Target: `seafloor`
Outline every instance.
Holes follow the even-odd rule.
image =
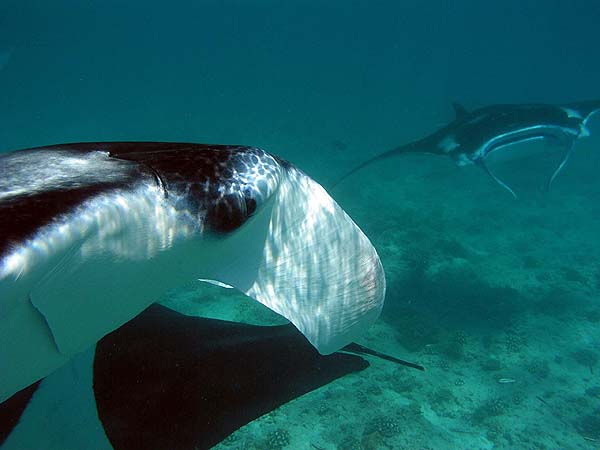
[[[600,447],[600,370],[598,344],[600,336],[600,242],[598,235],[600,185],[595,168],[600,159],[595,154],[600,138],[579,142],[578,151],[549,193],[541,189],[560,152],[551,151],[553,158],[527,158],[498,165],[496,169],[519,193],[517,201],[475,168],[457,168],[443,158],[415,156],[392,160],[357,174],[331,192],[370,237],[380,253],[387,274],[388,292],[383,315],[361,342],[370,347],[426,366],[424,373],[370,357],[371,367],[360,373],[347,376],[287,404],[237,431],[216,449],[325,449],[329,450],[396,449],[591,449]],[[258,323],[277,321],[276,317],[252,301],[214,287],[175,294],[169,302],[192,301],[198,314]],[[345,151],[349,143],[332,141],[330,153]],[[335,173],[321,180],[325,186],[337,177]],[[340,163],[340,174],[351,162]]]

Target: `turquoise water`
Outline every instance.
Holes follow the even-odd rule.
[[[219,1],[178,2],[174,5],[146,2],[6,1],[0,2],[0,140],[2,151],[63,142],[114,140],[182,141],[255,145],[290,160],[328,188],[342,173],[370,156],[429,133],[453,119],[452,100],[473,108],[495,103],[562,102],[600,98],[600,61],[597,56],[600,3],[594,1],[417,2]],[[548,194],[542,188],[560,153],[550,146],[542,158],[521,159],[498,165],[498,171],[520,194],[516,201],[475,167],[458,168],[442,157],[410,156],[365,169],[330,192],[369,236],[383,260],[389,288],[383,316],[364,338],[363,344],[426,365],[425,374],[375,361],[361,374],[351,375],[304,396],[241,429],[217,448],[269,448],[268,439],[279,428],[290,432],[288,448],[359,449],[411,448],[452,449],[591,449],[600,446],[600,350],[600,240],[598,233],[600,120],[598,116],[589,123],[592,136],[578,142],[576,152]],[[273,318],[238,298],[224,298],[212,291],[177,293],[218,299],[199,304],[199,313],[246,320]]]

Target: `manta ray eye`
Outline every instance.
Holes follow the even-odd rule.
[[[207,209],[205,225],[212,231],[218,233],[228,233],[240,227],[250,216],[256,209],[257,204],[256,200],[239,192],[224,195],[219,198]]]
[[[247,215],[250,216],[256,211],[257,207],[257,202],[255,198],[253,198],[249,192],[246,192],[244,198],[245,202]]]

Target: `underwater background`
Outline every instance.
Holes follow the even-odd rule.
[[[451,102],[459,101],[469,109],[497,103],[563,103],[600,98],[600,60],[598,56],[600,4],[597,0],[417,1],[288,1],[244,0],[167,2],[0,0],[0,142],[2,151],[66,142],[114,140],[153,140],[255,145],[289,160],[322,184],[356,221],[377,247],[386,271],[388,290],[383,316],[360,343],[427,366],[424,374],[373,359],[370,369],[346,377],[294,401],[239,430],[217,449],[591,449],[600,447],[600,239],[598,227],[600,216],[600,116],[589,120],[591,137],[578,141],[576,151],[548,194],[542,189],[563,149],[545,146],[526,157],[499,164],[496,170],[520,195],[516,201],[476,167],[457,168],[447,158],[413,155],[370,166],[331,190],[333,182],[357,163],[388,149],[428,134],[454,118]],[[172,293],[165,301],[170,305],[193,301],[193,313],[259,323],[278,321],[274,315],[238,295],[210,286]]]

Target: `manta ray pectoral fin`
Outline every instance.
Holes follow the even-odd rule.
[[[0,404],[0,449],[42,449],[189,450],[208,450],[239,428],[288,402],[351,373],[357,373],[369,367],[369,362],[359,355],[340,353],[321,356],[292,325],[274,326],[258,326],[183,315],[155,303],[125,324],[101,339],[95,346],[77,355],[67,364],[27,390],[19,392],[6,402]]]
[[[509,192],[510,192],[512,196],[516,199],[517,199],[517,195],[515,193],[512,188],[505,183],[496,176],[491,171],[486,165],[484,160],[483,159],[479,159],[477,163],[494,181]]]
[[[568,144],[565,153],[563,157],[557,166],[548,180],[546,187],[546,190],[549,191],[551,187],[553,182],[559,173],[563,168],[569,159],[573,152],[575,140],[571,140]]]

